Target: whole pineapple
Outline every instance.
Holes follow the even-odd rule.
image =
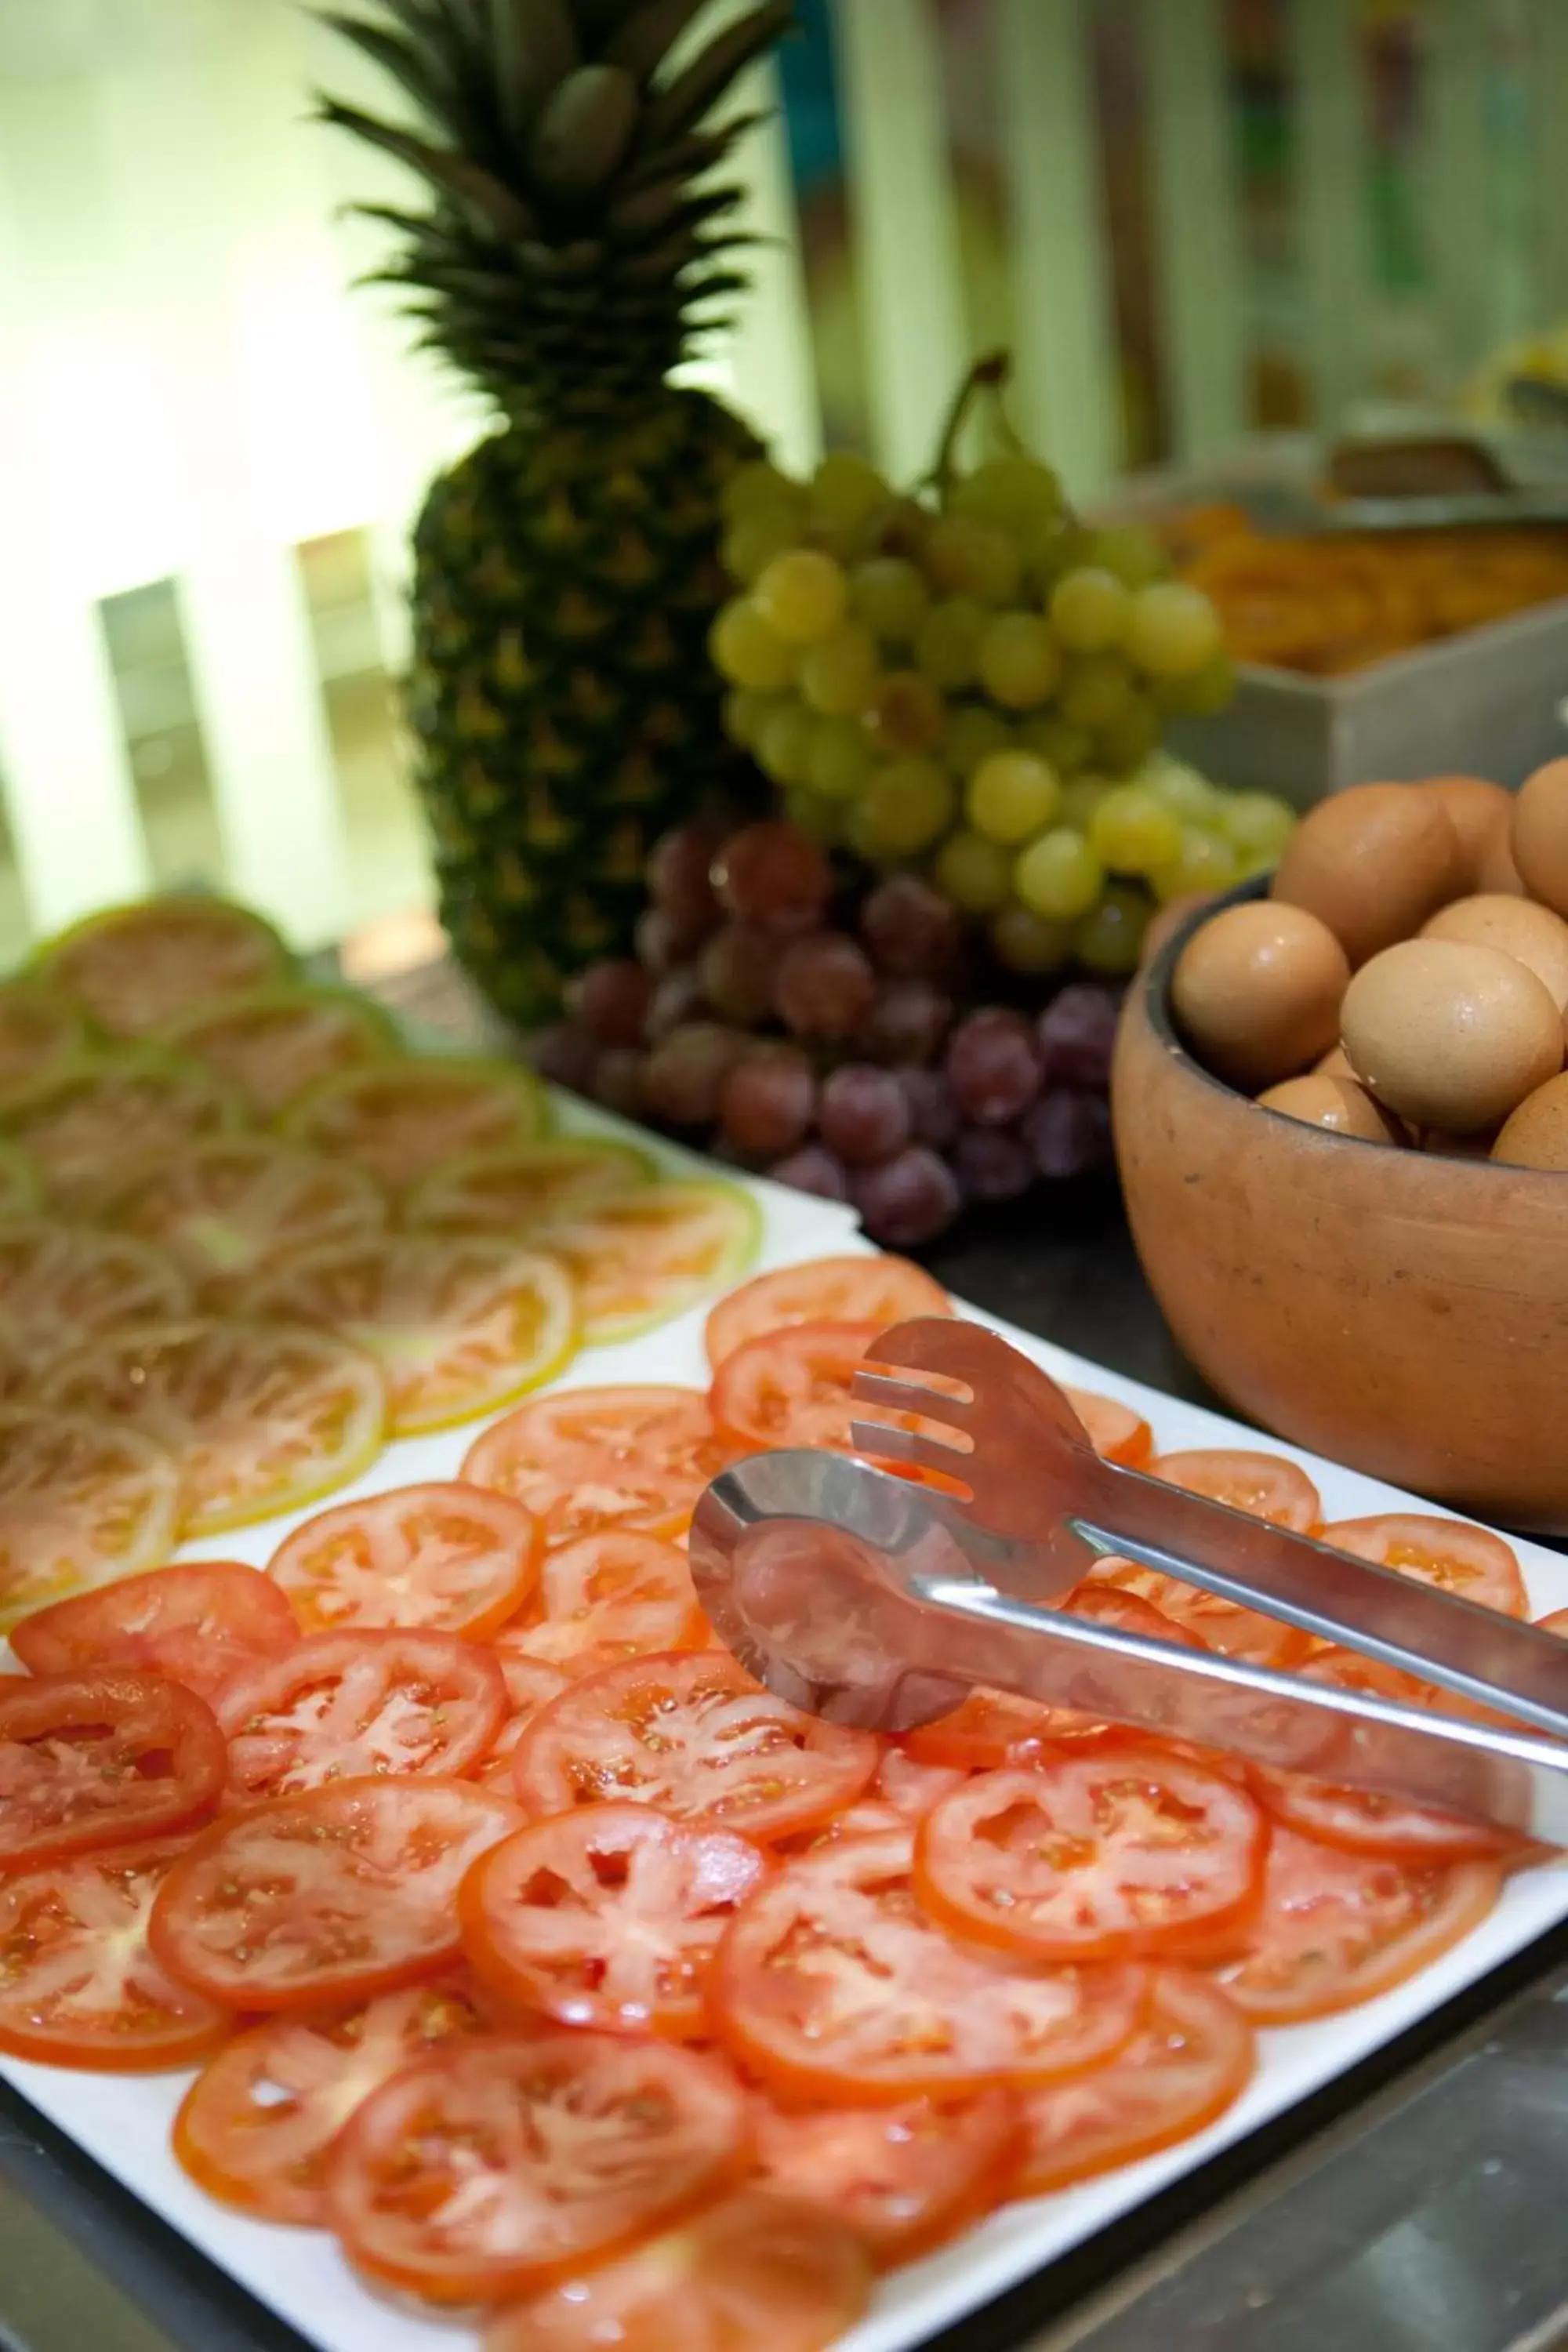
[[[500,427],[435,484],[416,530],[415,660],[407,699],[438,870],[443,919],[457,955],[503,1014],[525,1026],[553,1014],[564,979],[594,959],[626,950],[643,903],[646,855],[659,831],[715,800],[744,801],[755,780],[723,736],[706,635],[726,587],[716,559],[722,484],[758,444],[721,403],[666,379],[743,282],[733,267],[735,189],[710,180],[746,123],[700,127],[731,83],[789,24],[793,0],[763,0],[677,71],[668,57],[704,0],[365,0],[374,16],[326,19],[395,78],[419,110],[417,133],[325,99],[321,117],[394,154],[427,182],[432,200],[421,213],[364,206],[403,241],[384,278],[409,288],[425,344],[443,352],[496,402]]]

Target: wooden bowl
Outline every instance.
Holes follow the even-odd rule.
[[[1144,1271],[1180,1346],[1208,1381],[1248,1418],[1334,1460],[1481,1516],[1546,1530],[1568,1530],[1568,1176],[1405,1150],[1334,1134],[1262,1108],[1205,1072],[1178,1042],[1169,1011],[1170,979],[1179,950],[1211,909],[1194,914],[1132,982],[1119,1035],[1111,1087],[1115,1139],[1131,1228]],[[1259,882],[1231,896],[1262,895]]]

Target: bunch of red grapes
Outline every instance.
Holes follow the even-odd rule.
[[[1083,982],[1064,986],[1038,1014],[976,1001],[972,944],[960,914],[930,883],[909,872],[881,878],[857,897],[838,884],[825,849],[792,824],[767,820],[730,831],[692,824],[664,837],[649,863],[650,904],[638,924],[637,958],[595,964],[576,983],[569,1019],[532,1041],[541,1073],[625,1116],[647,1121],[804,1191],[853,1203],[871,1237],[894,1247],[919,1246],[942,1234],[966,1204],[1017,1199],[1041,1179],[1062,1180],[1106,1167],[1111,1159],[1107,1090],[1118,1000],[1113,990]]]

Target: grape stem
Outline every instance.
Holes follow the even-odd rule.
[[[991,401],[993,418],[1010,454],[1028,455],[1026,445],[1008,416],[1003,394],[1013,374],[1013,353],[1005,348],[979,357],[963,378],[947,413],[934,463],[926,480],[941,493],[945,493],[957,470],[958,446],[975,403],[983,398]]]

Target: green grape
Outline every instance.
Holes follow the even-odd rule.
[[[849,814],[849,836],[854,845],[874,862],[913,856],[934,844],[952,824],[955,791],[944,769],[933,759],[909,757],[890,761],[875,768]]]
[[[1087,730],[1071,726],[1057,710],[1051,710],[1026,718],[1016,730],[1020,745],[1036,752],[1065,778],[1087,766],[1093,753],[1093,740]]]
[[[1223,796],[1198,770],[1163,751],[1148,760],[1139,780],[1187,824],[1201,827],[1218,820]]]
[[[984,915],[1003,908],[1012,892],[1012,858],[1000,845],[965,829],[953,832],[939,850],[932,867],[933,879],[943,895],[963,911]]]
[[[953,484],[946,501],[946,511],[997,527],[1015,535],[1029,533],[1053,522],[1062,510],[1062,492],[1059,479],[1049,467],[1025,455],[1013,455],[987,460]]]
[[[1159,743],[1162,725],[1161,713],[1150,696],[1133,689],[1123,710],[1106,727],[1099,730],[1095,738],[1095,749],[1100,763],[1113,773],[1127,774],[1140,767]]]
[[[833,802],[853,799],[862,789],[873,768],[873,754],[861,722],[852,717],[818,718],[814,728],[805,767],[805,782],[813,793]]]
[[[1051,624],[1062,646],[1069,653],[1089,655],[1117,649],[1125,640],[1131,611],[1131,598],[1124,583],[1110,570],[1087,566],[1070,570],[1058,579],[1050,592],[1048,610]]]
[[[1060,813],[1061,820],[1086,835],[1091,830],[1095,814],[1102,802],[1115,787],[1108,778],[1098,772],[1085,772],[1064,782]]]
[[[1152,533],[1134,525],[1100,528],[1090,532],[1084,555],[1088,562],[1112,574],[1130,589],[1139,589],[1169,575],[1170,564],[1164,550]]]
[[[1211,715],[1225,709],[1234,698],[1237,683],[1236,665],[1228,651],[1221,646],[1198,671],[1178,679],[1161,678],[1152,683],[1163,709],[1193,715]]]
[[[721,547],[721,559],[730,577],[745,587],[752,584],[773,558],[792,544],[797,533],[795,518],[778,509],[767,509],[742,515],[726,530]]]
[[[805,784],[816,723],[813,715],[793,698],[785,698],[761,720],[753,754],[768,776],[782,786],[793,787]]]
[[[732,688],[725,695],[722,709],[722,722],[725,732],[732,742],[747,750],[754,749],[763,720],[781,698],[761,693],[753,689]]]
[[[960,514],[945,514],[932,521],[922,552],[923,568],[933,585],[944,595],[968,595],[992,605],[1005,604],[1020,585],[1023,568],[1021,551],[1005,531]]]
[[[1135,782],[1113,787],[1100,801],[1090,821],[1088,839],[1107,868],[1121,874],[1149,875],[1170,865],[1182,855],[1184,832],[1181,819],[1149,789]]]
[[[971,778],[965,798],[965,814],[971,827],[989,839],[1009,846],[1022,843],[1041,831],[1056,816],[1063,795],[1060,782],[1047,762],[1026,751],[1003,750],[984,760]]]
[[[977,675],[979,646],[988,622],[984,608],[970,596],[954,596],[933,604],[918,628],[915,642],[916,660],[936,685],[947,692],[959,691],[972,685]]]
[[[807,645],[826,635],[844,617],[847,605],[847,585],[843,567],[820,549],[794,547],[774,557],[758,579],[753,592],[756,607],[776,636],[791,646]]]
[[[960,704],[951,711],[942,752],[952,772],[961,780],[968,778],[989,755],[1013,747],[1013,731],[996,711],[987,705],[975,702]]]
[[[811,524],[857,533],[888,503],[892,495],[887,483],[865,457],[852,451],[836,451],[826,456],[816,471],[806,496]]]
[[[1038,976],[1059,969],[1068,960],[1072,950],[1073,925],[1044,919],[1016,902],[995,914],[989,928],[992,945],[1000,961],[1013,971]]]
[[[978,649],[978,667],[982,684],[994,699],[1010,710],[1037,709],[1052,696],[1063,673],[1060,654],[1048,624],[1031,613],[1014,611],[998,614],[984,630]]]
[[[784,813],[789,823],[811,840],[826,848],[837,846],[843,841],[845,831],[845,811],[842,803],[825,798],[806,787],[796,787],[787,792],[783,802]]]
[[[1156,897],[1163,905],[1173,898],[1196,892],[1213,892],[1229,889],[1241,877],[1233,849],[1216,835],[1189,825],[1184,828],[1182,851],[1176,859],[1149,877]]]
[[[1110,976],[1125,975],[1136,970],[1143,935],[1153,910],[1145,893],[1128,887],[1113,884],[1108,887],[1099,905],[1079,922],[1072,934],[1072,948],[1077,960],[1092,971]]]
[[[1026,572],[1029,583],[1041,597],[1047,599],[1057,580],[1089,560],[1089,534],[1069,513],[1064,512],[1028,533],[1026,550]]]
[[[1242,859],[1273,865],[1298,824],[1296,811],[1284,800],[1262,792],[1251,791],[1218,794],[1216,814],[1219,831]]]
[[[799,694],[812,709],[826,717],[845,717],[865,709],[881,675],[877,643],[866,623],[847,617],[826,635],[807,646],[801,658],[798,675]]]
[[[1223,647],[1222,627],[1214,605],[1202,591],[1179,581],[1160,581],[1141,589],[1133,594],[1126,643],[1132,661],[1150,677],[1178,680],[1197,675]]]
[[[1126,662],[1114,654],[1079,656],[1067,667],[1058,698],[1061,714],[1070,723],[1096,734],[1112,725],[1127,708],[1133,691],[1133,676]]]
[[[852,612],[884,643],[902,645],[913,642],[930,606],[930,593],[923,577],[913,562],[896,555],[873,556],[857,565],[848,579]]]
[[[754,514],[778,512],[793,517],[797,523],[805,519],[805,488],[765,459],[755,459],[741,464],[727,479],[721,493],[721,511],[731,524]]]
[[[795,666],[795,653],[777,635],[752,598],[739,598],[729,602],[717,615],[709,637],[709,651],[719,672],[730,684],[768,695],[778,694],[792,682]]]
[[[865,707],[864,720],[868,738],[877,751],[895,757],[934,751],[942,742],[946,728],[946,704],[930,677],[914,669],[885,673]]]
[[[1100,862],[1084,836],[1069,825],[1058,825],[1040,835],[1018,854],[1013,867],[1013,892],[1028,911],[1052,920],[1071,920],[1089,912],[1100,897],[1105,878]]]

